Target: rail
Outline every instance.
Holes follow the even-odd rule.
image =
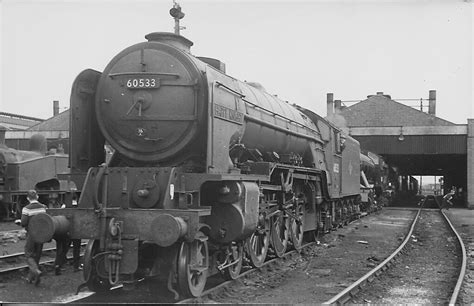
[[[409,240],[412,234],[417,221],[421,212],[421,207],[417,213],[411,225],[410,229],[401,245],[386,259],[372,270],[363,276],[358,280],[335,296],[331,299],[322,304],[343,304],[348,301],[355,292],[358,292],[361,286],[363,286],[368,280],[372,280],[374,277],[379,275],[389,267],[389,265],[396,256],[399,256]]]
[[[175,301],[171,299],[165,303],[185,304],[200,303],[200,299],[216,291],[233,283],[236,279],[240,279],[252,273],[259,271],[264,267],[274,263],[284,258],[298,254],[301,250],[316,244],[316,242],[308,242],[303,245],[300,251],[295,250],[295,249],[287,251],[282,257],[276,257],[268,260],[264,263],[262,267],[258,268],[251,268],[241,273],[233,280],[229,280],[216,284],[209,288],[203,291],[200,297],[196,298],[187,298]],[[93,303],[92,301],[86,300],[96,295],[96,292],[86,291],[81,293],[78,295],[68,295],[63,297],[59,297],[52,302],[59,303]],[[123,289],[123,284],[118,285],[113,287],[112,286],[111,291],[121,289]],[[352,220],[350,223],[357,221],[359,219]],[[146,280],[144,279],[140,279],[139,282]],[[159,303],[163,303],[162,301]]]
[[[416,223],[423,208],[420,208],[417,213],[413,221],[409,231],[404,240],[398,248],[386,259],[376,267],[356,281],[351,285],[329,300],[322,304],[343,304],[349,301],[366,283],[371,281],[376,277],[389,268],[393,261],[393,259],[401,254],[407,243],[412,235]],[[445,213],[441,211],[442,215],[457,238],[462,251],[462,264],[457,282],[450,299],[449,305],[455,305],[458,298],[465,274],[467,264],[466,251],[465,247],[461,238]]]
[[[236,280],[246,276],[250,274],[260,270],[264,267],[269,265],[277,261],[290,256],[298,254],[302,249],[306,248],[315,244],[317,242],[310,242],[303,245],[300,251],[294,249],[287,252],[281,257],[276,257],[266,261],[260,268],[253,268],[253,267],[248,270],[243,272],[237,276],[235,280],[228,280],[204,291],[203,291],[202,295],[198,298],[189,298],[176,302],[176,304],[192,304],[196,302],[196,301],[204,296],[208,295],[219,289],[224,287],[232,283]]]
[[[455,288],[454,287],[453,293],[449,302],[449,305],[455,305],[460,292],[461,287],[465,276],[467,264],[467,255],[465,246],[459,234],[455,229],[453,225],[445,213],[441,209],[441,212],[443,215],[446,221],[456,236],[460,245],[462,252],[462,262],[461,269]]]
[[[23,256],[24,254],[24,252],[20,252],[18,253],[8,254],[0,256],[0,260],[4,260],[13,258]],[[56,250],[56,248],[45,248],[47,249],[43,249],[42,252],[47,252]]]
[[[19,265],[13,266],[1,269],[0,270],[0,274],[17,271],[27,267],[29,266],[25,264],[21,264]],[[24,253],[16,253],[12,254],[9,254],[0,256],[0,260],[5,260],[17,258],[24,256]],[[49,264],[54,262],[54,259],[41,259],[39,263],[40,265]],[[57,249],[55,248],[46,248],[48,249],[43,249],[42,252],[49,252],[54,251]],[[81,243],[81,247],[86,245],[88,243]],[[71,259],[73,258],[70,254],[67,258],[67,259]],[[82,257],[83,256],[83,252],[81,252],[80,256]]]

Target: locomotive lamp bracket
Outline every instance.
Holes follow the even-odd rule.
[[[101,215],[103,211],[103,208],[101,203],[99,203],[95,209],[94,207],[94,213],[98,215]]]
[[[123,221],[116,221],[115,218],[112,218],[109,223],[109,233],[114,237],[118,235],[121,231],[121,228],[123,228]]]

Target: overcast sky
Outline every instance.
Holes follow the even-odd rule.
[[[411,99],[428,98],[429,89],[437,89],[437,116],[455,123],[466,124],[466,118],[473,118],[473,4],[468,1],[424,1],[418,0],[379,1],[216,1],[180,0],[185,15],[181,24],[187,28],[181,34],[193,41],[192,54],[217,58],[225,62],[228,74],[238,79],[259,82],[271,93],[291,102],[312,109],[321,115],[326,116],[326,93],[333,92],[336,100],[361,100],[381,90],[396,99]],[[128,46],[145,40],[143,35],[157,31],[173,31],[174,21],[169,15],[173,0],[140,1],[134,0],[81,0],[0,0],[1,32],[1,88],[0,111],[8,112],[43,118],[52,117],[52,100],[59,100],[62,108],[68,108],[71,85],[77,74],[88,67],[102,71],[113,56]]]

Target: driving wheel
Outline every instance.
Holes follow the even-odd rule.
[[[295,215],[297,219],[296,220],[292,218],[291,221],[290,231],[291,233],[291,240],[295,249],[299,251],[302,247],[304,235],[304,203],[298,203],[300,204],[296,204],[296,210],[295,208],[294,215]]]
[[[289,218],[282,212],[281,212],[271,218],[272,222],[271,227],[271,240],[272,246],[275,252],[278,257],[282,257],[286,251],[288,243],[289,237],[289,224],[290,226]]]

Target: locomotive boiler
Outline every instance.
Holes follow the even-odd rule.
[[[92,70],[84,70],[74,81],[71,97],[71,114],[70,149],[71,177],[83,189],[76,208],[68,204],[66,209],[49,209],[48,213],[35,218],[32,232],[37,241],[47,241],[54,235],[67,234],[74,239],[89,239],[85,256],[84,275],[85,283],[91,290],[100,291],[120,282],[129,285],[144,277],[156,277],[165,280],[170,290],[188,296],[200,296],[208,275],[219,272],[228,278],[235,278],[240,272],[245,255],[255,267],[262,266],[270,247],[277,256],[282,256],[288,247],[301,248],[303,241],[348,221],[359,212],[360,151],[358,142],[312,111],[286,102],[268,93],[259,84],[242,82],[226,74],[223,63],[215,59],[191,55],[190,47],[194,44],[183,36],[170,33],[151,33],[146,36],[147,41],[128,47],[113,58],[102,73]],[[114,147],[114,156],[105,164],[104,143]]]

